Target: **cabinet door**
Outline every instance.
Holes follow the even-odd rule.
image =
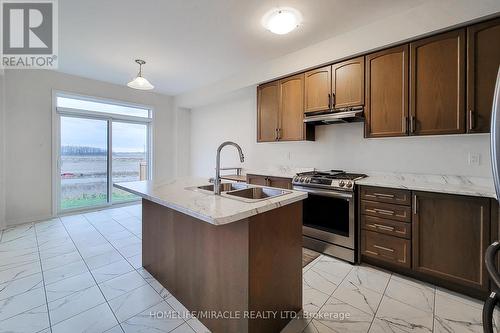
[[[365,126],[365,137],[376,137],[403,136],[407,135],[408,103],[408,45],[404,45],[365,56],[366,58],[366,87]]]
[[[259,86],[257,89],[258,96],[257,97],[258,110],[257,123],[257,141],[260,142],[276,141],[277,139],[278,122],[279,114],[279,81],[269,83]]]
[[[292,180],[288,178],[274,177],[268,177],[269,182],[269,186],[278,188],[287,189],[292,189]]]
[[[410,134],[424,135],[429,134],[448,134],[465,133],[465,109],[464,105],[465,79],[465,30],[461,29],[419,40],[410,44],[410,105],[411,109]]]
[[[340,108],[364,105],[364,56],[356,58],[332,65],[332,103],[334,108]]]
[[[257,175],[247,174],[247,183],[250,184],[263,186],[267,186],[269,185],[268,178],[265,176]]]
[[[500,19],[469,26],[467,33],[467,107],[467,131],[470,133],[485,133],[490,131],[490,122],[494,90],[497,75],[500,63]]]
[[[484,254],[490,240],[490,215],[489,200],[485,198],[472,197],[421,192],[414,192],[413,237],[413,268],[420,272],[468,287],[479,289],[488,289],[488,280],[484,265]]]
[[[330,109],[331,95],[331,66],[327,66],[322,68],[316,69],[305,73],[305,108],[304,112],[310,112],[321,111]]]
[[[278,137],[280,141],[304,140],[304,128],[305,126],[303,121],[304,113],[304,73],[287,78],[280,80],[280,93],[281,97],[280,106],[280,123]]]

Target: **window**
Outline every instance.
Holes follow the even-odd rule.
[[[55,208],[58,212],[87,209],[138,200],[137,196],[113,187],[113,183],[151,179],[151,136],[152,110],[146,107],[70,95],[64,94],[55,94],[56,115],[55,120],[57,157],[55,184],[57,204]]]

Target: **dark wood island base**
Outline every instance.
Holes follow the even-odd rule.
[[[302,205],[301,201],[278,208],[234,222],[222,225],[213,225],[143,198],[143,246],[143,266],[190,311],[199,312],[198,319],[214,333],[223,332],[279,332],[291,319],[290,311],[297,313],[302,309]],[[214,318],[206,317],[211,310]]]

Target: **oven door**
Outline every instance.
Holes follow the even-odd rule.
[[[294,186],[294,190],[298,190],[308,192],[308,198],[303,201],[303,234],[307,236],[337,245],[353,249],[355,245],[355,211],[354,194],[351,192],[345,192],[304,187],[302,186]]]

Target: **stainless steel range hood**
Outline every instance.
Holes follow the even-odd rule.
[[[321,125],[337,123],[341,123],[360,122],[364,121],[364,112],[363,107],[359,107],[355,108],[351,108],[338,110],[331,110],[323,112],[319,112],[310,114],[306,114],[304,119],[304,123],[312,125]]]

